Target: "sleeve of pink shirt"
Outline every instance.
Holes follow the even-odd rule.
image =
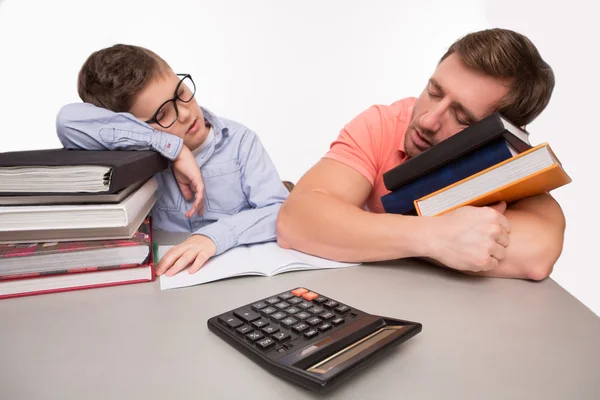
[[[338,137],[331,145],[329,150],[324,157],[338,161],[354,169],[366,178],[373,187],[377,175],[379,159],[378,158],[380,145],[383,138],[382,125],[382,116],[379,107],[372,106],[357,116],[343,127]]]

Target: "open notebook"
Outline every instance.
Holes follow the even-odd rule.
[[[161,290],[171,289],[201,284],[228,278],[251,275],[270,276],[286,272],[307,270],[341,268],[359,265],[359,263],[341,263],[309,255],[293,250],[284,249],[278,246],[276,241],[253,245],[236,247],[218,256],[211,259],[195,274],[189,274],[186,269],[172,277],[161,276],[160,281]],[[153,232],[155,240],[159,243],[156,263],[172,246],[184,241],[190,235],[186,233],[170,233],[158,231]]]

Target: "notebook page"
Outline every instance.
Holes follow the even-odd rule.
[[[268,276],[283,272],[295,270],[306,270],[340,268],[359,265],[358,263],[342,263],[307,255],[296,251],[281,248],[274,242],[244,246],[239,246],[211,259],[195,274],[189,274],[186,269],[172,277],[160,276],[161,290],[197,285],[231,277],[249,275],[259,275]],[[158,246],[158,258],[162,257],[172,246],[168,245],[164,246]]]

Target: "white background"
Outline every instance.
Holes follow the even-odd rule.
[[[517,30],[530,37],[555,71],[557,82],[554,97],[545,113],[529,126],[533,143],[549,142],[574,182],[553,192],[565,211],[568,226],[564,250],[551,277],[599,315],[600,297],[595,290],[600,278],[596,253],[598,219],[596,200],[591,191],[598,181],[597,168],[599,81],[595,72],[599,61],[596,41],[599,28],[585,2],[571,1],[566,5],[549,6],[547,2],[460,0],[383,1],[325,0],[286,1],[280,0],[191,1],[118,0],[89,1],[77,0],[0,0],[0,151],[61,147],[54,126],[57,110],[65,103],[79,101],[76,90],[76,77],[80,66],[92,51],[120,42],[148,47],[163,57],[176,72],[191,73],[197,83],[197,101],[221,116],[240,121],[258,133],[284,179],[295,181],[327,151],[343,124],[372,104],[388,104],[398,99],[419,94],[441,55],[454,40],[469,32],[489,27],[503,27]]]

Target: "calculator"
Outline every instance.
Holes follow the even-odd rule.
[[[316,392],[326,392],[378,357],[389,352],[392,347],[402,343],[422,331],[421,323],[369,314],[316,291],[300,287],[261,299],[209,319],[208,326],[210,330],[270,372],[282,378]]]

